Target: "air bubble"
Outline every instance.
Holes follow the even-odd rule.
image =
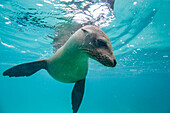
[[[162,57],[166,58],[169,56],[166,55]]]
[[[4,23],[6,24],[11,24],[11,22],[9,21],[7,22]]]
[[[43,4],[37,4],[39,3],[35,4],[38,6],[43,6]]]
[[[136,5],[137,3],[138,2],[134,2],[133,5]]]
[[[0,7],[3,7],[2,3],[1,5],[0,3]]]

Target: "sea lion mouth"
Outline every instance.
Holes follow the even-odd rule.
[[[89,49],[80,49],[82,50],[89,55],[89,57],[96,60],[105,66],[111,67],[115,67],[116,65],[116,60],[115,60],[110,57],[108,56],[110,55],[105,55],[104,53],[104,55],[97,52],[95,52]]]

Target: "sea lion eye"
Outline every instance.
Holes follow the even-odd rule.
[[[107,44],[104,40],[98,39],[97,42],[98,47],[103,47],[107,48]]]

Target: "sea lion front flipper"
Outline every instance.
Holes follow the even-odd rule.
[[[38,60],[40,61],[36,61],[27,63],[20,64],[13,67],[7,70],[3,73],[4,76],[15,77],[25,76],[29,76],[41,69],[46,69],[47,65],[47,64],[46,60]]]
[[[73,113],[77,113],[77,112],[82,101],[82,100],[84,93],[85,83],[85,79],[79,81],[77,81],[74,86],[72,93],[72,98],[71,96],[72,101],[72,105]]]

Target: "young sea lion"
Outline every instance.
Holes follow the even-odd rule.
[[[104,65],[109,67],[113,67],[116,65],[116,61],[109,38],[107,36],[102,30],[94,26],[90,25],[81,28],[73,34],[65,44],[59,49],[57,51],[53,56],[47,59],[21,64],[13,67],[7,70],[2,74],[5,76],[14,77],[25,76],[29,76],[41,69],[46,69],[51,76],[55,79],[62,82],[67,83],[71,83],[76,82],[72,92],[72,105],[73,113],[77,113],[79,107],[81,103],[83,97],[85,84],[85,80],[88,69],[88,59],[89,57],[98,61]]]

